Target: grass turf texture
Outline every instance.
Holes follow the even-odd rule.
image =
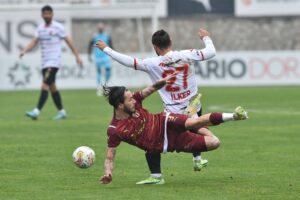
[[[191,199],[219,200],[224,199],[232,200],[251,199],[279,199],[298,199],[300,192],[300,161],[299,157],[300,147],[300,87],[279,87],[241,88],[202,88],[204,112],[221,111],[231,112],[238,105],[244,106],[249,112],[250,119],[246,121],[226,123],[220,126],[211,128],[220,139],[222,144],[220,148],[212,152],[204,153],[203,157],[209,159],[209,166],[199,173],[192,170],[192,156],[185,153],[169,153],[162,156],[162,167],[166,185],[145,185],[139,186],[134,183],[149,176],[143,151],[124,143],[118,148],[115,163],[113,182],[109,185],[99,185],[98,180],[103,173],[103,164],[106,146],[106,128],[111,119],[112,109],[103,97],[96,97],[94,90],[84,90],[62,91],[63,102],[69,116],[67,120],[59,121],[50,120],[57,113],[50,97],[40,117],[36,122],[25,117],[25,111],[30,110],[35,104],[39,95],[38,91],[20,92],[0,92],[1,111],[0,120],[0,199],[100,199],[170,199],[174,200]],[[72,152],[80,145],[88,145],[96,151],[96,161],[90,169],[79,169],[72,162]],[[152,112],[159,112],[163,109],[159,95],[155,94],[145,101],[144,106]]]

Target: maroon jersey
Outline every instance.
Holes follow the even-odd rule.
[[[136,115],[123,120],[118,120],[114,116],[107,130],[108,138],[108,147],[116,147],[120,144],[121,140],[130,144],[138,147],[144,150],[161,152],[163,148],[164,130],[164,126],[165,118],[164,113],[156,114],[152,114],[142,107],[143,98],[140,91],[135,93],[134,93],[133,97],[136,101],[135,107],[136,109]]]

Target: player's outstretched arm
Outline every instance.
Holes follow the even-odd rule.
[[[112,180],[113,163],[113,161],[115,157],[116,152],[116,148],[112,148],[108,147],[107,149],[107,153],[106,158],[104,164],[104,174],[101,178],[100,176],[100,180],[99,180],[101,184],[109,184]]]
[[[207,60],[215,56],[216,54],[216,50],[212,40],[210,37],[210,33],[204,29],[199,29],[198,34],[198,35],[205,45],[205,48],[199,50],[197,49],[187,50],[183,50],[182,53],[189,59],[202,61],[203,60]]]
[[[171,80],[175,78],[175,77],[178,72],[177,71],[175,72],[174,73],[167,76],[159,80],[152,85],[147,87],[142,90],[142,95],[145,99],[147,97],[156,91],[162,88],[171,81]]]
[[[19,57],[21,58],[29,51],[37,45],[39,40],[37,37],[34,37],[28,45],[20,52]]]
[[[100,40],[96,43],[96,47],[97,47],[108,55],[113,59],[120,63],[121,64],[127,67],[145,71],[145,67],[143,65],[141,61],[141,59],[134,58],[130,56],[123,54],[114,50],[107,45],[104,41]]]
[[[216,54],[216,50],[213,43],[212,39],[210,38],[210,34],[207,30],[203,29],[199,29],[198,34],[200,38],[204,43],[205,44],[205,48],[200,50],[202,54],[203,58],[202,60],[207,60],[215,56]]]

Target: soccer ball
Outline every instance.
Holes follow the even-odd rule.
[[[87,168],[91,166],[94,162],[96,157],[95,156],[95,152],[90,147],[84,146],[80,146],[74,151],[72,155],[73,159],[73,161],[78,167],[83,168]]]

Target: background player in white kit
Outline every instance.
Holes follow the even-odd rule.
[[[164,110],[167,112],[171,112],[181,114],[186,113],[186,110],[191,100],[197,96],[197,84],[195,78],[195,70],[193,64],[196,61],[206,60],[212,58],[216,53],[215,48],[208,32],[204,29],[200,29],[198,34],[205,44],[205,48],[200,50],[194,49],[178,51],[172,51],[171,47],[172,43],[168,33],[164,30],[160,30],[154,33],[152,37],[152,43],[158,57],[142,59],[133,58],[131,57],[117,52],[108,47],[103,41],[97,41],[96,46],[101,49],[115,60],[124,65],[138,70],[145,71],[150,77],[153,83],[165,76],[177,72],[177,76],[172,79],[169,82],[165,87],[158,91],[164,103]],[[139,182],[136,184],[163,184],[164,181],[161,175],[160,161],[161,157],[160,153],[154,152],[146,152],[145,156],[151,173],[151,176],[145,180]],[[194,171],[200,171],[202,167],[207,165],[208,161],[206,160],[201,160],[200,152],[194,152]],[[201,105],[199,101],[198,106],[194,113],[190,114],[196,116],[201,114]],[[205,134],[213,134],[207,129],[202,127],[201,131]]]
[[[41,49],[42,55],[42,70],[43,80],[41,88],[41,92],[37,106],[32,111],[26,112],[26,116],[27,116],[33,119],[37,119],[48,97],[48,92],[50,89],[52,96],[53,100],[58,110],[57,115],[53,119],[57,120],[66,118],[66,112],[63,108],[61,97],[55,83],[55,77],[58,70],[61,64],[61,57],[62,45],[61,41],[65,40],[69,47],[72,51],[76,58],[76,62],[82,67],[82,61],[76,49],[73,44],[72,40],[68,37],[64,28],[62,24],[56,21],[52,20],[53,16],[53,9],[48,4],[41,9],[43,19],[45,23],[40,25],[35,32],[35,36],[29,44],[22,50],[20,54],[20,59],[26,53],[32,49],[40,42]]]

